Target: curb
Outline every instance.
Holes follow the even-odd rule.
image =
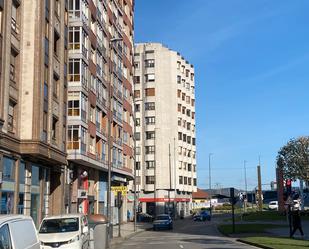
[[[245,241],[241,239],[236,239],[236,241],[246,244],[254,246],[259,248],[268,249],[274,249],[271,247],[266,246],[251,242]]]

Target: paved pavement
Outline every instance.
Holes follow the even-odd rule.
[[[132,233],[133,229],[133,223],[128,223],[123,226],[123,231],[121,235],[126,238],[123,239],[114,238],[112,242],[112,249],[160,249],[164,248],[173,249],[218,249],[216,248],[225,249],[252,249],[257,247],[247,245],[237,242],[235,238],[230,238],[222,236],[218,231],[216,227],[215,221],[211,222],[195,222],[189,218],[182,220],[176,220],[174,223],[174,230],[172,231],[167,230],[161,231],[153,231],[148,229],[151,228],[151,224],[146,223],[139,226],[137,234]],[[117,234],[115,230],[114,232],[114,236]]]

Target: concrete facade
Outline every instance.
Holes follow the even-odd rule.
[[[133,69],[132,65],[133,51],[133,0],[115,0],[109,1],[93,0],[69,2],[69,33],[68,108],[68,135],[67,148],[69,165],[70,197],[69,212],[98,213],[107,214],[107,188],[109,160],[108,153],[109,148],[111,152],[112,187],[126,186],[133,177],[133,134],[132,129],[133,123],[132,100]],[[118,223],[119,219],[115,200],[116,190],[111,199],[113,223]],[[127,205],[126,196],[123,196],[122,216],[120,220],[126,220]],[[111,132],[109,136],[109,127]]]
[[[139,200],[140,210],[149,213],[164,213],[189,214],[192,192],[196,191],[196,152],[195,117],[194,68],[178,53],[158,43],[142,43],[136,45],[134,59],[135,72],[134,77],[134,89],[136,120],[136,149],[137,189]]]
[[[37,225],[44,216],[51,214],[59,214],[63,212],[65,205],[64,174],[66,162],[66,151],[65,147],[66,135],[66,89],[65,76],[66,60],[65,56],[66,52],[66,6],[64,1],[16,0],[0,1],[0,86],[0,167],[1,177],[0,182],[1,214],[16,213],[31,215]],[[45,6],[46,1],[49,5]]]

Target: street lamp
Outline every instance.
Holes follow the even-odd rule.
[[[109,113],[108,118],[109,123],[108,128],[108,178],[107,199],[107,216],[108,220],[107,239],[107,248],[110,248],[110,243],[112,231],[111,212],[111,170],[112,166],[111,153],[113,146],[111,135],[111,128],[113,120],[112,113],[112,100],[113,96],[112,91],[112,75],[113,71],[112,66],[112,44],[116,42],[124,40],[121,38],[111,38],[109,42],[109,75],[108,73],[109,79],[109,87],[108,91],[109,95],[108,94],[109,99],[108,100],[108,109]],[[120,220],[119,222],[119,227],[120,225]]]
[[[209,153],[209,186],[210,202],[210,216],[212,216],[212,197],[211,190],[212,192],[211,187],[211,157],[213,154],[214,153]]]

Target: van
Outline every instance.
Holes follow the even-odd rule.
[[[33,221],[31,217],[20,215],[0,215],[0,249],[40,249],[40,243],[37,236],[37,232]]]
[[[60,249],[89,249],[90,240],[90,236],[87,217],[82,214],[64,214],[66,215],[52,216],[44,218],[40,226],[38,235],[41,243],[42,249],[51,249],[55,248]]]

